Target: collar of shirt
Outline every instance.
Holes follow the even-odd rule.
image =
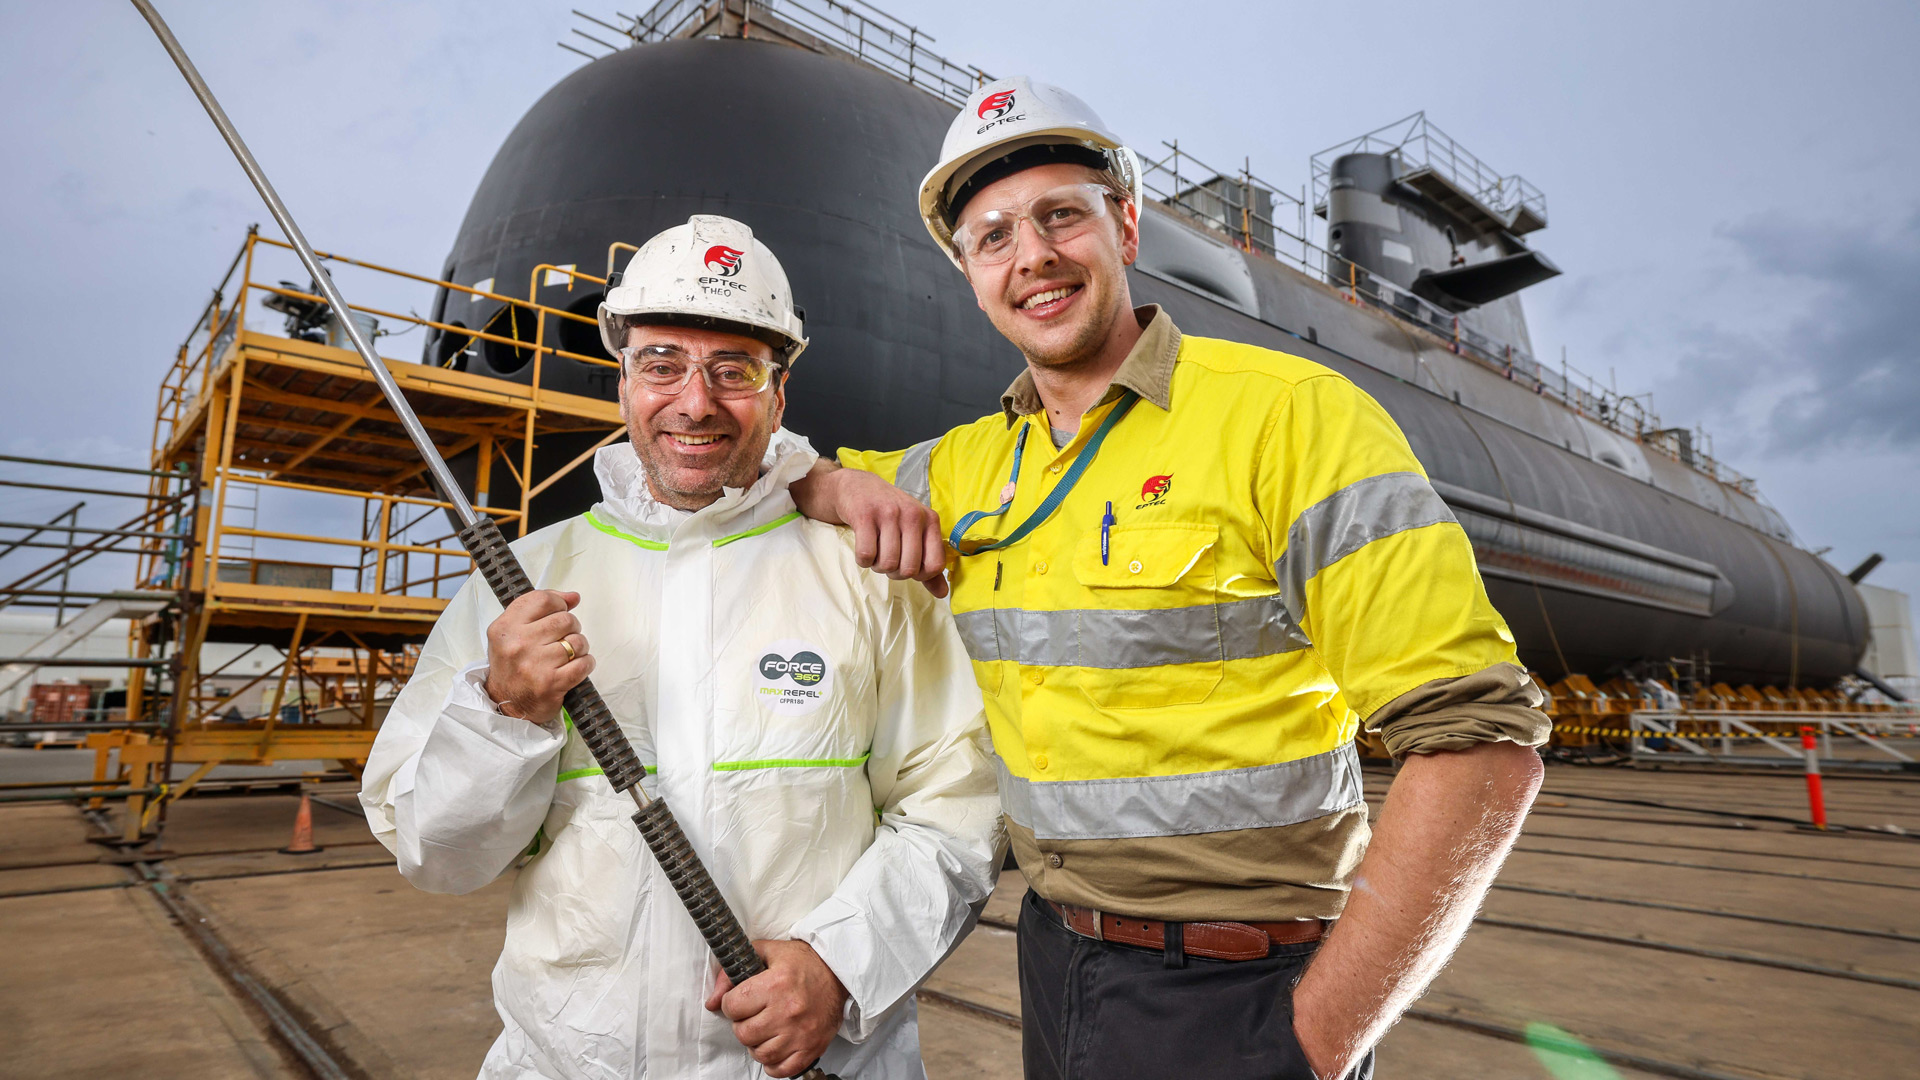
[[[756,482],[745,488],[724,488],[722,496],[707,507],[691,512],[673,508],[655,499],[645,479],[644,470],[632,445],[624,439],[597,450],[593,466],[603,497],[593,508],[594,515],[624,532],[650,541],[669,542],[678,535],[720,535],[763,524],[794,509],[786,487],[807,473],[818,458],[809,441],[783,427],[772,434]]]
[[[1131,389],[1140,397],[1165,411],[1171,409],[1171,383],[1182,336],[1170,317],[1157,304],[1135,307],[1134,315],[1143,329],[1142,335],[1126,357],[1099,403],[1103,405],[1118,396],[1122,389]],[[1029,370],[1022,370],[1002,396],[1001,401],[1009,429],[1022,417],[1041,412],[1044,407]]]

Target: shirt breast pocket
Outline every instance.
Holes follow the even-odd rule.
[[[1224,665],[1215,564],[1218,528],[1212,524],[1161,522],[1111,528],[1104,562],[1098,532],[1084,538],[1074,556],[1073,570],[1092,602],[1074,617],[1082,690],[1097,706],[1120,709],[1196,703],[1205,700],[1223,678]]]

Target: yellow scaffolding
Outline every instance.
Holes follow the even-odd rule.
[[[127,720],[163,720],[162,733],[92,733],[96,780],[107,780],[116,754],[119,780],[135,790],[158,784],[159,797],[129,796],[124,840],[147,836],[162,809],[218,765],[321,759],[358,771],[383,715],[378,700],[404,683],[415,650],[471,567],[422,465],[357,353],[247,325],[247,305],[268,295],[311,304],[323,299],[281,283],[255,281],[257,256],[289,246],[250,230],[234,264],[160,382],[153,433],[152,466],[150,517],[169,538],[144,542],[137,586],[176,595],[169,610],[135,625],[133,654],[145,658],[171,650],[170,686],[156,686],[139,671],[129,681]],[[594,320],[536,302],[541,280],[604,283],[606,279],[565,267],[536,267],[525,300],[323,252],[321,258],[373,274],[497,302],[514,323],[531,321],[532,341],[378,308],[353,308],[382,320],[532,351],[530,380],[524,384],[420,364],[388,362],[394,377],[445,456],[475,454],[479,509],[526,534],[531,501],[625,431],[615,402],[542,388],[542,363],[554,356],[612,368],[611,358],[572,353],[547,344],[550,325]],[[237,694],[217,694],[200,657],[208,641],[277,646],[285,658],[240,690],[278,679],[265,715],[236,722],[219,714]],[[535,447],[542,436],[600,436],[587,450],[545,475],[535,475]],[[320,546],[348,554],[338,563],[254,558],[255,540]],[[264,502],[233,510],[243,494],[254,501],[270,493],[304,507],[289,521],[258,520]],[[490,506],[488,482],[498,460],[520,488],[517,505]],[[358,513],[357,533],[315,531],[318,521],[347,521],[349,509]],[[321,687],[318,715],[308,717],[304,686]],[[199,764],[190,778],[171,784],[173,765]],[[298,705],[283,708],[290,679],[302,687]],[[182,510],[177,487],[184,479],[198,492]]]

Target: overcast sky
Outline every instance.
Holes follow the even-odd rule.
[[[1845,570],[1874,550],[1889,559],[1870,581],[1920,592],[1920,387],[1911,319],[1920,308],[1920,63],[1920,5],[1901,3],[1412,4],[1104,3],[884,0],[881,6],[937,37],[936,49],[997,74],[1026,73],[1073,88],[1139,147],[1166,139],[1223,166],[1250,156],[1256,174],[1297,190],[1312,152],[1420,110],[1498,170],[1521,173],[1547,194],[1552,225],[1530,239],[1567,272],[1525,294],[1537,354],[1559,356],[1628,392],[1650,391],[1669,424],[1707,426],[1720,458],[1754,477],[1804,541]],[[132,6],[98,0],[0,6],[0,140],[13,164],[0,175],[0,313],[7,375],[2,448],[9,452],[141,464],[150,442],[154,386],[261,205]],[[430,274],[442,263],[477,180],[510,127],[538,96],[583,59],[554,46],[577,22],[564,3],[161,2],[163,10],[316,244]],[[10,493],[8,518],[52,514],[55,498]]]

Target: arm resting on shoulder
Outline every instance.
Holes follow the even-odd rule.
[[[824,523],[850,527],[854,534],[857,564],[897,580],[921,580],[935,596],[945,597],[948,587],[943,572],[946,559],[944,538],[937,513],[879,475],[820,459],[805,476],[788,487],[798,509],[807,517]]]

